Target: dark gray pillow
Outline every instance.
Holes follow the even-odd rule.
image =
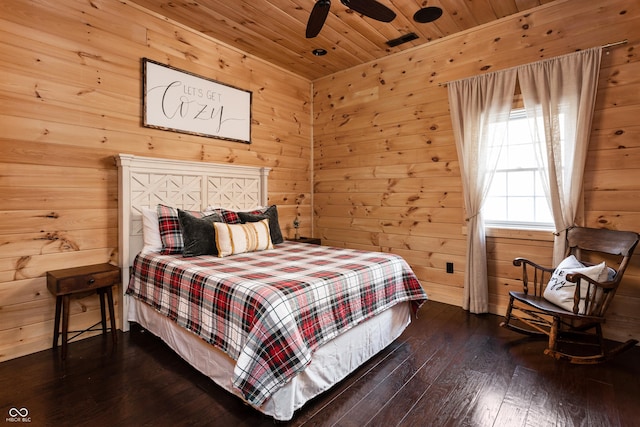
[[[218,253],[216,244],[214,222],[223,222],[222,218],[216,213],[198,218],[185,211],[178,209],[178,217],[184,242],[183,256],[188,257],[203,255],[217,255]]]
[[[278,214],[276,205],[272,205],[264,210],[248,212],[237,212],[242,222],[242,223],[249,222],[257,222],[264,219],[268,219],[269,221],[270,235],[272,243],[275,244],[281,243],[284,241],[279,224]]]

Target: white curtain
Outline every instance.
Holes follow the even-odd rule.
[[[485,233],[481,210],[492,179],[502,145],[505,140],[509,115],[514,95],[516,79],[516,69],[487,74],[448,83],[448,89],[453,128],[462,178],[464,199],[467,218],[467,263],[465,272],[463,308],[473,313],[488,313],[488,286]]]
[[[564,258],[565,248],[566,230],[574,224],[581,199],[583,177],[596,94],[601,56],[601,48],[599,47],[518,67],[517,72],[527,115],[536,125],[532,130],[533,140],[537,147],[539,166],[545,171],[541,177],[546,196],[553,213],[556,231],[554,250],[554,266]]]

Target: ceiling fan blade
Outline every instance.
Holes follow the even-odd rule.
[[[341,3],[347,7],[363,15],[381,22],[391,22],[396,16],[395,12],[384,5],[375,0],[341,0]]]
[[[322,28],[327,17],[330,9],[330,0],[318,0],[315,4],[310,14],[306,29],[306,38],[312,38],[317,36]]]

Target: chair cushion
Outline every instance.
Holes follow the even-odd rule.
[[[590,278],[595,281],[601,281],[603,275],[606,280],[608,272],[607,268],[604,262],[591,266],[584,266],[573,254],[563,260],[557,267],[554,272],[544,291],[543,296],[546,300],[567,310],[573,313],[574,301],[574,295],[576,291],[576,283],[570,282],[566,280],[566,274],[580,273]],[[588,288],[588,283],[582,282],[580,289],[580,301],[578,307],[578,313],[584,314],[585,310],[585,299]]]
[[[510,291],[508,295],[514,297],[514,312],[511,313],[513,317],[519,318],[520,316],[515,313],[515,310],[522,309],[517,307],[517,302],[523,303],[538,310],[548,315],[556,317],[573,317],[573,318],[598,322],[602,320],[602,319],[596,316],[589,316],[576,314],[548,301],[543,297],[536,296],[522,292],[514,291]]]

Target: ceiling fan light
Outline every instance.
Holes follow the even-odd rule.
[[[436,20],[442,16],[443,10],[438,7],[432,6],[430,7],[426,7],[422,8],[415,13],[413,17],[414,21],[420,23],[427,23],[432,22]]]

